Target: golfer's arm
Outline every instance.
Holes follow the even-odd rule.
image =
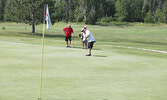
[[[66,31],[67,30],[64,30],[64,34]]]
[[[84,39],[86,39],[90,36],[88,34],[88,36]]]

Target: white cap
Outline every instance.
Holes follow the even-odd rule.
[[[85,29],[87,26],[84,26]]]
[[[82,28],[81,31],[82,33],[84,30],[84,28]]]

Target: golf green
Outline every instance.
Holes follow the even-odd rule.
[[[131,31],[132,27],[130,27],[125,28],[128,36],[125,35],[127,39],[127,42],[124,42],[123,38],[118,41],[112,41],[114,38],[122,35],[121,31],[119,27],[111,26],[110,27],[100,26],[101,30],[118,30],[121,34],[112,34],[111,41],[105,41],[105,36],[101,37],[100,33],[96,31],[93,31],[93,29],[98,29],[96,26],[89,26],[90,30],[94,32],[95,37],[97,37],[97,43],[92,51],[92,56],[89,57],[85,56],[89,51],[86,49],[81,49],[80,40],[76,35],[75,40],[72,41],[72,48],[66,48],[64,38],[55,36],[49,37],[50,35],[47,35],[45,39],[44,60],[43,76],[42,85],[42,100],[166,100],[167,98],[166,91],[167,93],[167,59],[167,54],[137,49],[137,48],[141,48],[161,50],[165,51],[166,47],[165,44],[167,41],[161,41],[160,37],[165,40],[165,38],[161,35],[157,38],[153,36],[158,34],[152,34],[148,35],[148,33],[143,33],[142,36],[146,36],[151,37],[147,40],[143,39],[137,43],[132,38],[136,34],[129,35]],[[19,33],[14,27],[13,24],[7,24],[6,29],[10,30],[0,30],[0,100],[38,100],[40,91],[40,82],[41,60],[41,51],[42,47],[41,42],[41,36],[37,34],[38,35],[33,35],[26,32],[24,33],[25,30],[21,30],[27,25],[18,24]],[[128,48],[118,47],[121,46],[130,46],[134,48]],[[74,26],[78,32],[81,26]],[[149,44],[149,41],[154,42],[160,44]],[[37,31],[40,31],[40,27],[37,27]],[[51,28],[51,36],[53,34],[53,30]],[[137,30],[142,27],[133,27],[137,29]],[[161,30],[160,32],[165,36],[165,32],[164,34]],[[136,33],[140,37],[140,33]],[[161,27],[155,29],[161,29]],[[155,39],[151,39],[152,36]],[[115,47],[111,46],[115,44]],[[99,38],[104,38],[102,40]]]

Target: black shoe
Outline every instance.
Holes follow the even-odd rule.
[[[91,56],[91,54],[87,54],[86,56]]]
[[[71,46],[67,46],[70,48],[71,48]]]
[[[65,46],[68,48],[70,46]]]

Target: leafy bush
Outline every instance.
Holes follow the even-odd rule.
[[[157,7],[155,14],[154,21],[160,23],[164,22],[164,18],[163,17],[164,15],[162,11],[158,8]]]
[[[106,17],[101,19],[101,22],[104,23],[112,22],[113,21],[113,17],[112,16],[110,17]]]
[[[144,17],[144,22],[149,23],[153,23],[154,22],[152,18],[152,14],[150,10],[146,15],[145,19]]]

